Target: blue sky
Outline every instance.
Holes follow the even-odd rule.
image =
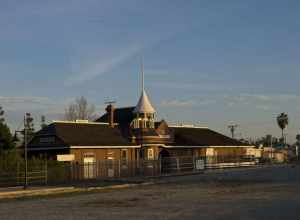
[[[158,113],[158,118],[164,118],[170,122],[195,123],[208,126],[228,135],[227,125],[233,122],[239,124],[238,137],[257,137],[269,133],[279,137],[280,132],[276,124],[276,115],[284,111],[290,115],[290,124],[287,131],[290,142],[294,140],[296,133],[300,133],[300,92],[299,88],[300,76],[299,70],[300,46],[300,2],[296,0],[281,1],[277,0],[221,0],[217,1],[183,0],[106,0],[53,0],[49,1],[31,0],[24,1],[8,0],[0,0],[0,103],[6,111],[6,118],[12,129],[17,128],[21,122],[23,113],[30,110],[37,120],[44,113],[49,121],[62,118],[65,107],[76,97],[83,95],[96,106],[99,116],[104,110],[104,102],[110,99],[117,100],[117,106],[128,106],[136,104],[139,93],[139,79],[140,57],[143,56],[146,76],[146,88]]]

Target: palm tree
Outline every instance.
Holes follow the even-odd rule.
[[[4,111],[0,105],[0,124],[3,123],[4,123],[4,117],[3,119],[4,114]]]
[[[284,143],[284,129],[287,127],[288,123],[288,115],[285,113],[281,113],[281,114],[277,116],[277,121],[278,125],[282,131],[282,139]]]

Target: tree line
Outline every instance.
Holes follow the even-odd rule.
[[[5,117],[5,112],[2,106],[0,106],[0,152],[4,150],[10,150],[16,148],[16,142],[20,142],[21,145],[23,145],[24,135],[25,128],[27,132],[27,140],[30,140],[34,136],[35,132],[35,127],[34,120],[30,113],[26,113],[26,115],[23,129],[16,131],[13,135],[10,129],[6,122]],[[89,103],[85,97],[81,96],[81,97],[74,99],[76,100],[65,108],[64,120],[70,121],[83,120],[95,120],[96,118],[95,110],[95,106]],[[41,130],[47,126],[46,118],[43,114],[41,117],[40,126]],[[21,137],[21,140],[18,138]]]

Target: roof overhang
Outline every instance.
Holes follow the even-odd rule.
[[[49,150],[60,150],[69,149],[69,147],[31,147],[33,148],[28,148],[28,151],[34,151]]]
[[[256,146],[248,146],[244,145],[238,146],[175,146],[169,145],[165,145],[162,147],[169,148],[253,148]]]
[[[70,146],[70,149],[114,149],[129,148],[141,148],[141,145],[129,145],[127,146]]]

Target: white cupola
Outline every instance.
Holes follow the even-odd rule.
[[[133,121],[133,127],[136,128],[154,128],[154,124],[155,112],[156,112],[152,104],[151,103],[149,98],[145,90],[144,85],[144,77],[143,64],[141,65],[142,85],[142,91],[138,102],[133,112],[135,116],[135,118]]]

